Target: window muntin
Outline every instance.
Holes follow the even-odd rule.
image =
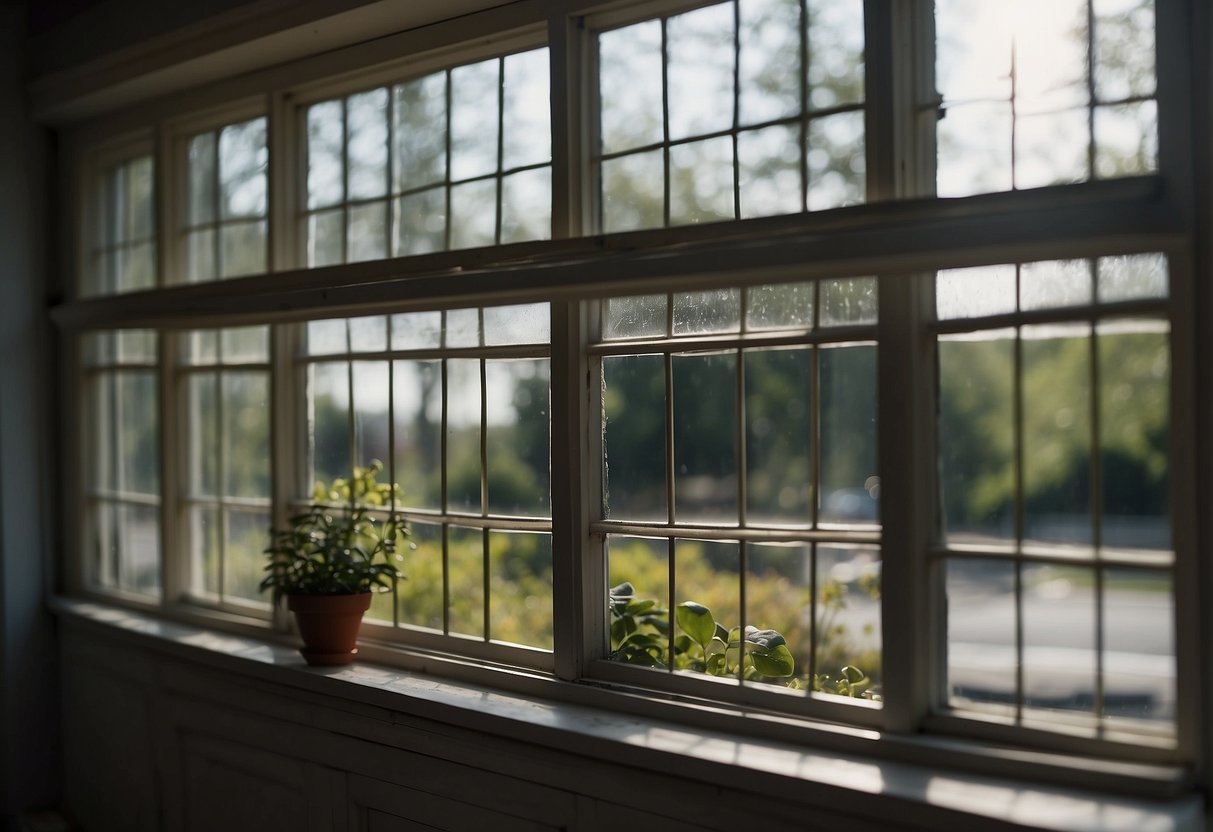
[[[939,461],[948,618],[949,705],[960,712],[997,714],[1024,725],[1082,730],[1101,737],[1107,731],[1147,731],[1174,739],[1177,695],[1170,493],[1170,328],[1166,312],[1167,264],[1161,255],[1148,254],[1080,260],[1046,261],[938,273]]]
[[[600,305],[602,339],[590,347],[601,373],[603,508],[592,529],[604,538],[613,597],[610,657],[629,664],[704,672],[749,684],[879,698],[881,680],[879,582],[879,477],[876,465],[876,281],[861,277],[606,299]],[[686,601],[704,605],[725,629],[748,626],[778,631],[795,661],[795,674],[781,676],[743,670],[736,650],[720,645],[721,659],[694,645],[676,609]]]
[[[1154,0],[1028,0],[1014,3],[992,4],[962,0],[936,1],[936,83],[944,102],[938,127],[938,194],[955,196],[1151,173],[1158,168],[1154,14]]]
[[[302,236],[306,241],[306,265],[318,266],[528,240],[548,239],[551,235],[551,152],[547,48],[541,48],[466,65],[308,106],[304,112],[308,169]]]
[[[820,210],[865,200],[864,25],[861,1],[734,0],[600,32],[597,37],[598,144],[593,159],[597,176],[600,229],[609,232]]]
[[[384,513],[406,518],[412,527],[411,547],[401,566],[407,577],[392,594],[376,596],[367,623],[408,629],[410,639],[426,633],[551,652],[553,624],[550,471],[550,315],[547,303],[406,313],[309,322],[301,367],[307,386],[310,480],[324,483],[376,458],[384,463],[382,481],[399,483],[401,492]],[[528,652],[514,658],[531,664],[548,662]]]
[[[263,273],[267,268],[267,222],[268,214],[267,181],[268,158],[266,118],[260,117],[190,136],[186,144],[186,190],[180,233],[183,282],[200,282]]]
[[[269,328],[259,327],[195,330],[180,335],[179,383],[182,387],[188,426],[182,493],[181,514],[189,566],[186,592],[194,602],[236,607],[244,612],[269,610],[268,598],[257,589],[264,576],[267,530],[271,524],[271,496]]]
[[[149,599],[158,599],[161,584],[159,407],[156,333],[149,330],[121,330],[88,333],[81,340],[81,355],[84,378],[83,403],[85,448],[84,530],[85,582],[90,588],[139,596]]]
[[[95,174],[91,188],[93,202],[90,220],[92,227],[87,239],[87,262],[81,288],[81,295],[115,294],[153,288],[157,283],[157,247],[154,201],[154,164],[152,155],[136,154],[104,166]]]

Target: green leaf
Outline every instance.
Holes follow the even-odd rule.
[[[781,643],[772,649],[751,649],[750,656],[755,668],[763,675],[774,678],[783,678],[792,676],[795,671],[795,660],[785,644]]]
[[[685,601],[677,607],[675,614],[678,625],[684,631],[697,643],[703,648],[711,640],[715,633],[716,624],[709,609],[705,606],[691,601]]]

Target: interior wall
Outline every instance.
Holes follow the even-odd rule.
[[[0,2],[0,813],[11,828],[20,812],[58,804],[59,733],[55,625],[45,605],[44,586],[47,517],[43,498],[55,462],[47,455],[42,429],[49,411],[42,400],[48,389],[47,324],[45,320],[45,216],[48,209],[46,132],[32,125],[24,91],[25,9],[21,3]]]

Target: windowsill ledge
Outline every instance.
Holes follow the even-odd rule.
[[[368,706],[383,708],[528,744],[610,760],[633,769],[668,772],[782,798],[790,787],[827,796],[831,810],[871,820],[908,823],[930,828],[967,821],[985,828],[1173,832],[1204,829],[1203,803],[1195,793],[1158,800],[1029,783],[769,740],[685,726],[656,718],[630,715],[595,706],[506,692],[481,685],[360,662],[342,669],[308,668],[295,649],[273,641],[233,635],[166,620],[98,602],[54,598],[51,609],[69,621],[127,639],[137,646],[254,678]],[[1167,770],[1153,766],[1160,780]]]

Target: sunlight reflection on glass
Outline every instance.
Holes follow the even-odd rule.
[[[674,140],[723,130],[733,126],[733,5],[722,3],[671,17],[667,22],[667,60],[669,139]],[[633,77],[629,88],[635,88],[637,79]]]

